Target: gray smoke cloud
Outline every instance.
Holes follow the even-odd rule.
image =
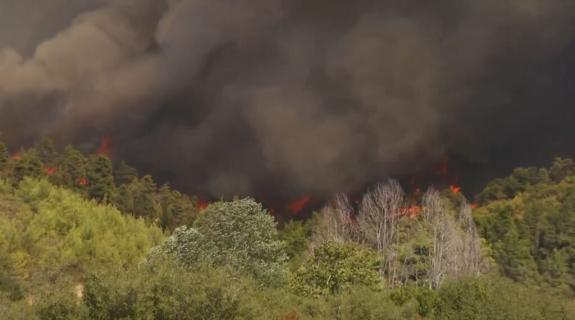
[[[102,134],[111,134],[116,155],[165,178],[187,190],[215,196],[238,194],[268,193],[271,197],[307,193],[325,195],[338,191],[353,191],[382,176],[407,174],[453,150],[463,157],[482,159],[492,145],[506,142],[537,118],[548,115],[549,106],[526,104],[519,109],[512,93],[520,82],[515,71],[556,58],[571,45],[575,15],[575,6],[571,0],[442,0],[427,4],[420,1],[266,0],[125,0],[76,1],[1,0],[0,7],[0,125],[3,139],[12,144],[28,144],[41,136],[53,136],[60,144],[93,145]],[[34,7],[32,19],[25,18]]]

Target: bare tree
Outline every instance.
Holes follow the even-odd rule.
[[[397,253],[393,246],[397,240],[397,223],[404,210],[405,205],[404,192],[398,182],[394,180],[390,180],[385,184],[379,184],[372,190],[366,193],[362,200],[358,216],[358,224],[362,235],[365,241],[376,249],[384,259],[380,271],[382,276],[386,275],[390,286],[395,286],[397,275]]]
[[[318,222],[316,229],[313,236],[311,248],[312,249],[326,242],[334,241],[336,242],[357,241],[357,225],[353,216],[353,208],[347,195],[343,194],[338,194],[327,206],[323,207],[319,213]]]
[[[453,212],[446,204],[437,191],[430,189],[424,196],[423,201],[425,220],[429,224],[432,234],[431,265],[429,271],[429,276],[430,286],[434,288],[438,287],[447,279],[452,279],[467,275],[477,275],[480,271],[482,256],[480,240],[473,219],[470,206],[464,201],[461,204],[457,217],[453,213]]]
[[[463,261],[464,273],[471,275],[478,275],[481,271],[483,263],[483,257],[480,238],[472,214],[472,208],[466,201],[462,201],[459,212],[459,225],[462,231],[462,238],[463,246],[461,247],[462,253],[461,253]]]
[[[338,195],[320,211],[310,250],[328,241],[344,242],[351,241],[361,242],[375,249],[383,258],[380,267],[381,278],[386,280],[389,287],[395,287],[410,281],[411,271],[415,271],[416,283],[421,280],[409,257],[413,254],[404,250],[414,250],[408,246],[402,246],[400,234],[421,230],[431,234],[431,242],[428,255],[423,258],[429,265],[427,276],[423,278],[433,288],[439,287],[445,280],[480,273],[483,260],[480,240],[472,215],[470,206],[463,200],[458,210],[454,210],[448,200],[441,197],[437,190],[429,189],[422,200],[423,219],[417,219],[417,228],[400,229],[400,220],[410,212],[402,188],[396,180],[390,180],[386,183],[378,185],[363,196],[356,215],[348,197],[342,194]]]
[[[453,267],[449,264],[453,258],[454,251],[452,239],[454,226],[451,219],[449,219],[446,206],[444,201],[436,190],[430,188],[423,197],[423,207],[424,217],[431,229],[432,237],[431,264],[429,271],[429,279],[431,287],[436,288],[448,277],[449,269]]]

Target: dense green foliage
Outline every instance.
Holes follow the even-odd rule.
[[[492,181],[478,197],[478,207],[472,211],[460,193],[430,191],[420,199],[405,198],[397,183],[388,183],[368,192],[358,205],[352,205],[344,198],[329,204],[311,219],[290,222],[278,229],[276,222],[260,204],[250,199],[216,202],[199,212],[193,199],[166,186],[158,186],[150,176],[141,176],[125,163],[115,164],[104,155],[85,155],[70,146],[60,153],[45,139],[34,147],[12,154],[0,142],[0,318],[5,319],[55,320],[60,319],[271,319],[284,320],[317,319],[359,320],[370,319],[497,319],[513,320],[534,319],[575,320],[575,162],[559,158],[549,169],[519,168],[510,177]]]
[[[213,265],[224,266],[235,272],[252,276],[269,282],[282,277],[285,267],[286,256],[283,250],[283,243],[277,240],[277,233],[275,221],[259,204],[250,199],[244,199],[231,202],[217,202],[208,206],[194,223],[192,228],[180,227],[174,233],[162,246],[154,250],[154,254],[162,254],[175,257],[179,261],[188,266],[201,265]]]
[[[26,177],[14,190],[7,183],[1,183],[3,192],[0,193],[0,269],[0,290],[12,297],[20,297],[40,286],[64,277],[80,280],[91,272],[105,268],[125,267],[141,261],[151,247],[158,244],[164,237],[163,233],[159,228],[147,225],[144,221],[125,216],[112,206],[98,204],[70,191],[52,185],[44,180],[33,180]]]
[[[550,169],[517,169],[511,176],[491,183],[480,196],[484,199],[493,198],[476,211],[476,216],[482,236],[487,240],[493,250],[493,254],[503,274],[517,281],[548,286],[572,291],[575,287],[575,166],[571,160],[557,159]],[[493,189],[508,190],[493,197]]]
[[[303,295],[321,296],[322,295],[339,293],[346,288],[358,285],[369,287],[376,286],[379,282],[379,274],[380,258],[376,252],[352,243],[347,244],[343,244],[332,242],[328,242],[315,249],[313,257],[303,265],[295,272],[291,285],[296,292]]]
[[[115,165],[106,155],[86,155],[70,146],[66,147],[61,153],[57,151],[50,140],[44,139],[31,148],[14,153],[10,156],[7,147],[0,142],[0,177],[15,186],[25,177],[42,178],[48,179],[51,183],[71,190],[102,203],[112,204],[122,211],[155,222],[166,229],[173,230],[178,226],[192,223],[198,215],[198,211],[195,200],[174,190],[167,185],[158,187],[151,176],[140,177],[135,169],[122,162]]]

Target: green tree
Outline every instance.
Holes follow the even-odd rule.
[[[290,264],[290,269],[297,269],[303,261],[305,253],[308,247],[309,242],[311,239],[313,228],[312,230],[313,221],[302,221],[291,221],[280,230],[279,237],[286,245],[286,252],[289,258]]]
[[[99,320],[116,319],[155,319],[178,320],[194,320],[249,319],[241,316],[243,312],[240,308],[240,298],[234,285],[229,276],[216,270],[210,270],[206,269],[193,271],[165,262],[156,261],[155,263],[146,264],[124,270],[96,274],[90,277],[86,284],[86,292],[83,301],[88,310],[89,319]]]
[[[191,225],[197,216],[198,212],[196,207],[189,197],[177,191],[173,190],[166,184],[158,190],[158,196],[162,211],[160,221],[163,228],[173,230],[175,227],[183,225]]]
[[[114,175],[115,181],[118,186],[131,183],[134,179],[138,178],[138,173],[136,169],[126,164],[126,162],[122,161],[121,161],[115,169],[114,171]]]
[[[553,163],[549,171],[549,175],[552,180],[557,183],[567,177],[575,174],[575,161],[572,159],[556,158]]]
[[[290,285],[298,294],[315,296],[338,293],[343,289],[354,286],[373,286],[379,283],[379,268],[381,260],[378,254],[374,251],[352,243],[343,244],[343,243],[329,242],[314,250],[314,256],[296,271],[295,275],[290,282]]]
[[[134,214],[135,216],[142,217],[159,222],[161,217],[161,207],[157,197],[157,187],[151,176],[147,175],[140,179],[138,178],[133,179],[129,184],[120,185],[114,198],[114,203],[124,212]]]
[[[85,192],[88,183],[87,172],[87,164],[88,162],[85,156],[80,152],[71,146],[67,146],[64,151],[59,162],[58,170],[55,175],[57,182],[57,184],[62,185],[70,189],[78,191]]]
[[[218,252],[223,264],[229,266],[234,270],[252,275],[260,279],[273,280],[283,272],[287,258],[284,251],[284,244],[277,240],[277,232],[275,220],[262,206],[251,199],[242,199],[230,202],[217,202],[210,205],[203,211],[201,216],[194,223],[194,227],[218,248]]]
[[[524,281],[532,277],[536,271],[536,267],[532,256],[530,252],[531,248],[529,241],[521,238],[516,228],[512,227],[500,241],[495,245],[494,252],[495,257],[503,272],[507,276],[517,281]]]
[[[222,263],[217,247],[214,242],[208,239],[195,228],[191,228],[183,226],[176,229],[174,232],[162,245],[151,250],[150,257],[152,260],[166,256],[172,257],[178,262],[188,267],[194,267],[208,265],[212,265],[216,263]]]
[[[50,166],[50,167],[54,166],[58,157],[58,154],[55,148],[52,140],[48,138],[43,138],[37,143],[36,143],[32,149],[37,153],[40,160],[46,166]]]
[[[43,169],[43,165],[36,151],[34,150],[29,150],[23,152],[16,158],[10,160],[11,174],[13,181],[17,183],[26,177],[36,178],[42,175]]]
[[[174,256],[186,264],[194,263],[195,259],[181,259],[181,257],[209,257],[216,264],[226,267],[235,272],[251,275],[258,279],[268,282],[276,281],[284,272],[286,256],[284,252],[284,244],[277,240],[277,232],[275,220],[260,205],[251,199],[243,199],[230,202],[219,202],[211,204],[193,224],[193,229],[181,228],[177,229],[173,236],[156,251]]]
[[[9,160],[9,156],[8,149],[6,145],[0,141],[0,177],[3,177],[5,173],[6,167]]]
[[[87,185],[88,195],[92,198],[101,201],[110,201],[115,192],[115,188],[112,163],[110,159],[104,156],[97,155],[89,158],[87,170]]]
[[[459,320],[552,320],[575,319],[569,307],[565,300],[548,292],[527,287],[502,278],[469,278],[447,283],[438,290],[434,305],[432,319],[442,320],[446,319]]]

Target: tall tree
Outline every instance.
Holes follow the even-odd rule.
[[[14,183],[21,181],[25,177],[38,177],[42,174],[43,170],[43,165],[36,151],[32,149],[27,151],[21,152],[19,156],[14,158],[10,160],[11,174]]]
[[[138,173],[136,169],[130,166],[123,161],[121,161],[115,169],[114,172],[115,181],[118,186],[131,183],[134,179],[138,177]]]
[[[3,177],[9,158],[9,154],[7,146],[2,142],[0,140],[0,177]]]
[[[58,154],[55,148],[52,140],[48,138],[42,138],[39,142],[35,144],[33,148],[37,153],[39,158],[45,166],[49,166],[50,167],[54,166],[57,160],[57,156]]]
[[[58,170],[54,176],[58,180],[57,184],[61,184],[71,189],[79,191],[85,191],[88,183],[87,174],[87,159],[83,154],[71,146],[67,146],[60,158]]]
[[[301,295],[319,296],[330,294],[337,294],[343,289],[354,286],[374,286],[379,283],[379,276],[378,272],[381,258],[376,251],[353,243],[327,242],[314,250],[313,256],[302,266],[295,272],[290,285],[295,292]]]
[[[88,162],[87,173],[87,187],[89,196],[100,201],[110,201],[115,192],[115,188],[112,163],[110,159],[105,156],[95,155],[90,158]]]
[[[509,277],[517,281],[524,281],[535,276],[536,266],[530,251],[531,247],[529,241],[521,238],[515,226],[513,226],[499,242],[495,245],[494,254],[504,274]]]
[[[398,221],[405,206],[404,192],[398,182],[394,180],[390,180],[387,184],[379,184],[376,188],[365,194],[362,200],[358,217],[358,222],[362,230],[362,234],[367,241],[385,258],[380,270],[382,276],[386,276],[390,286],[394,287],[398,272],[396,263],[397,253],[392,246],[397,243],[397,227]]]
[[[471,209],[467,203],[463,202],[457,216],[446,200],[442,198],[437,191],[431,189],[424,195],[423,204],[424,218],[431,232],[432,238],[431,263],[429,271],[429,283],[432,288],[438,288],[446,280],[459,278],[463,276],[475,276],[479,274],[483,258],[480,241],[475,224],[471,215]]]
[[[357,240],[357,230],[356,225],[353,219],[353,209],[349,199],[346,194],[339,194],[322,209],[317,217],[317,221],[311,243],[312,248],[318,247],[328,242],[344,242]]]
[[[172,189],[165,183],[158,191],[158,196],[162,211],[160,221],[162,227],[173,230],[175,227],[183,225],[191,225],[197,215],[197,210],[190,198]]]
[[[161,207],[159,202],[156,198],[157,186],[153,179],[150,175],[147,175],[138,180],[138,184],[136,189],[135,187],[134,206],[134,213],[139,216],[143,216],[155,219],[155,221],[160,222],[161,211]]]
[[[193,238],[202,240],[191,242],[181,242],[172,237],[160,250],[168,249],[173,243],[182,248],[175,251],[194,250],[198,247],[212,248],[210,252],[206,252],[201,255],[214,257],[217,264],[228,267],[232,271],[251,275],[266,282],[275,282],[285,271],[287,257],[284,251],[284,243],[277,240],[277,234],[276,223],[263,207],[251,199],[243,199],[230,202],[217,202],[210,205],[204,210],[202,215],[194,222],[193,231],[188,231],[195,234]]]

